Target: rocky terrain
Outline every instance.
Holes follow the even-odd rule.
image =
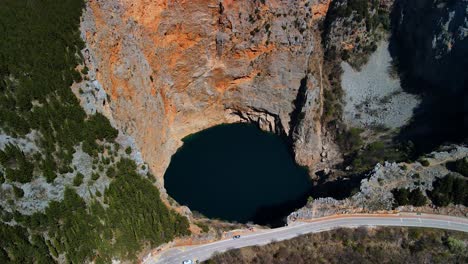
[[[394,207],[395,201],[392,191],[395,189],[406,188],[410,190],[418,189],[424,192],[433,190],[433,183],[439,178],[441,178],[452,172],[446,166],[447,163],[455,161],[464,158],[468,156],[468,148],[463,146],[455,146],[451,147],[445,147],[445,151],[434,152],[428,155],[427,161],[429,162],[429,166],[423,166],[421,162],[407,163],[393,163],[377,164],[365,179],[362,180],[359,189],[350,197],[342,200],[338,200],[331,198],[320,198],[310,200],[306,206],[288,216],[288,221],[294,221],[298,219],[307,219],[336,214],[363,213],[389,212],[393,210],[407,212],[411,211],[422,212],[439,213],[460,216],[468,216],[468,208],[462,205],[451,205],[447,207],[437,207],[432,205],[429,199],[427,205],[419,207],[408,206]]]
[[[358,69],[367,62],[369,55],[376,50],[380,41],[388,36],[388,31],[390,28],[390,12],[393,10],[394,0],[367,1],[363,0],[334,0],[331,4],[324,23],[323,40],[325,50],[328,59],[340,58]]]
[[[137,163],[140,174],[154,173],[157,179],[156,184],[164,192],[163,175],[172,155],[182,143],[181,138],[219,123],[252,122],[264,130],[275,132],[289,139],[297,162],[311,169],[311,174],[340,162],[342,154],[333,141],[332,132],[324,126],[324,91],[332,86],[324,60],[330,60],[331,54],[343,61],[344,121],[351,126],[379,126],[400,127],[408,121],[417,102],[414,96],[402,92],[397,79],[392,79],[386,70],[390,65],[385,42],[378,43],[388,35],[389,15],[394,6],[394,1],[387,0],[374,2],[337,0],[271,1],[216,1],[212,0],[186,1],[87,1],[79,29],[86,46],[81,51],[85,64],[78,67],[86,74],[85,80],[74,84],[72,89],[87,114],[103,113],[121,132],[117,140],[121,147],[118,154],[131,157]],[[434,52],[431,58],[445,61],[445,57],[464,51],[460,47],[466,36],[466,23],[461,19],[466,1],[453,6],[442,2],[436,5],[434,16],[449,9],[449,14],[436,23],[441,32],[431,41]],[[63,173],[58,181],[52,184],[39,180],[23,185],[15,185],[27,193],[14,208],[28,214],[45,208],[49,200],[61,200],[65,186],[72,184],[74,173]],[[87,154],[77,147],[71,164],[84,176],[85,184],[97,170]],[[25,153],[33,155],[36,151],[34,131],[21,139],[0,134],[0,149],[11,143],[21,146]],[[103,176],[90,191],[84,185],[78,192],[85,200],[97,191],[103,192],[110,180]],[[10,207],[7,201],[14,198],[13,187],[4,183],[1,193],[3,207]],[[396,0],[395,7],[408,13],[416,5]],[[413,22],[401,24],[401,32],[409,29]],[[395,32],[396,39],[402,34]]]
[[[447,86],[446,93],[456,93],[466,88],[466,75],[464,71],[467,65],[468,23],[466,17],[468,13],[468,4],[467,0],[453,1],[440,0],[432,2],[421,0],[410,1],[406,0],[395,1],[394,18],[395,24],[392,30],[396,52],[400,61],[399,65],[409,78],[432,84],[426,88],[414,86],[413,89],[440,89]]]
[[[216,124],[243,121],[256,123],[263,129],[287,136],[293,140],[297,160],[301,165],[312,166],[318,162],[322,143],[319,118],[321,110],[321,82],[320,70],[322,57],[317,23],[326,13],[329,0],[288,1],[216,1],[212,0],[184,1],[92,1],[88,1],[80,28],[88,45],[84,51],[87,56],[86,66],[96,73],[95,80],[108,94],[109,116],[117,126],[133,137],[158,180],[158,186],[163,187],[163,175],[172,155],[180,145],[183,137]]]
[[[97,162],[79,146],[75,146],[71,165],[74,171],[57,173],[56,179],[51,183],[43,176],[26,183],[14,182],[7,182],[0,185],[0,206],[5,210],[9,212],[17,211],[25,215],[30,215],[37,212],[43,212],[47,207],[51,201],[59,201],[63,199],[65,189],[69,186],[74,185],[74,180],[77,174],[83,175],[83,184],[79,184],[76,189],[77,194],[87,202],[93,200],[97,193],[102,194],[108,188],[111,181],[111,177],[105,173],[113,164],[102,162]],[[100,113],[109,115],[110,108],[106,107],[107,95],[100,85],[93,77],[95,73],[94,71],[89,71],[88,76],[92,78],[79,83],[75,83],[72,87],[72,89],[80,100],[83,108],[88,114],[92,115]],[[120,132],[116,140],[117,145],[110,144],[106,145],[106,151],[100,155],[101,161],[108,159],[117,161],[123,158],[128,158],[134,161],[138,168],[138,173],[145,178],[149,172],[149,168],[142,158],[141,153],[135,143],[133,138]],[[24,137],[13,137],[0,132],[0,150],[4,150],[10,144],[18,146],[25,155],[32,156],[40,154],[42,150],[37,144],[40,138],[40,133],[34,130]],[[24,197],[17,197],[14,190],[16,188],[21,189],[24,193]],[[125,151],[128,148],[132,150],[129,154]]]
[[[432,195],[448,174],[465,184],[464,174],[448,165],[467,158],[467,144],[448,145],[467,141],[467,70],[468,1],[380,0],[267,0],[240,1],[224,0],[120,0],[65,0],[59,3],[43,2],[50,8],[39,8],[38,3],[7,0],[0,8],[0,26],[7,41],[0,44],[0,252],[0,262],[77,262],[134,259],[144,247],[198,243],[234,234],[240,226],[191,214],[189,207],[181,207],[165,193],[163,176],[172,156],[188,135],[221,123],[251,122],[286,139],[298,164],[308,167],[312,178],[320,170],[326,183],[336,178],[353,181],[352,174],[364,177],[357,189],[346,199],[321,198],[310,199],[307,205],[288,216],[288,222],[340,213],[411,211],[468,216],[468,194],[462,189],[464,205],[451,203],[455,198],[442,197],[443,205],[437,205]],[[419,206],[395,204],[404,191],[411,194],[417,190],[425,203]],[[400,143],[409,141],[416,150],[412,162]],[[396,128],[390,133],[370,132],[351,127],[370,129],[377,127]],[[453,183],[446,196],[453,196]]]
[[[467,85],[468,81],[466,71],[468,64],[468,1],[464,0],[456,1],[419,1],[400,0],[395,2],[395,7],[393,13],[391,48],[392,56],[396,58],[396,62],[399,68],[402,86],[407,91],[423,95],[422,103],[416,110],[416,114],[412,123],[400,133],[404,139],[413,141],[420,151],[428,152],[438,145],[448,141],[463,141],[468,133],[467,107],[468,103]]]
[[[112,123],[134,139],[133,149],[141,150],[141,158],[146,161],[157,179],[156,184],[166,198],[163,176],[172,156],[182,143],[181,138],[219,123],[252,122],[264,130],[275,132],[289,139],[297,162],[311,169],[311,173],[328,168],[342,161],[342,153],[333,140],[333,129],[324,125],[330,110],[326,104],[343,104],[339,95],[330,99],[326,92],[338,94],[339,90],[344,89],[345,108],[343,117],[349,126],[378,126],[399,128],[411,120],[413,110],[418,103],[416,96],[402,92],[397,76],[390,76],[391,65],[386,42],[380,42],[388,37],[394,5],[404,7],[404,1],[328,1],[324,0],[292,1],[191,1],[122,1],[117,3],[106,1],[88,1],[81,23],[82,36],[86,43],[85,64],[89,70],[91,88],[82,88],[81,98],[86,110],[95,111],[85,103],[96,99],[84,96],[94,89],[99,106]],[[345,72],[337,90],[332,75],[340,75],[331,65],[342,62]],[[341,122],[340,111],[336,111],[335,122]]]
[[[378,127],[398,128],[404,126],[411,119],[414,110],[419,103],[417,96],[409,94],[403,91],[400,85],[400,81],[398,77],[392,77],[390,71],[392,67],[390,54],[388,50],[388,42],[383,41],[378,44],[377,50],[371,54],[368,62],[364,65],[360,71],[356,71],[346,62],[342,63],[343,70],[342,81],[341,85],[345,94],[343,99],[345,103],[343,114],[343,118],[346,124],[350,126],[363,128]]]
[[[95,78],[98,69],[90,69],[82,64],[90,58],[79,29],[85,4],[85,0],[43,1],[14,1],[6,0],[0,6],[0,23],[5,41],[0,42],[0,140],[0,263],[106,263],[135,260],[144,246],[156,246],[191,233],[189,220],[164,204],[158,191],[153,184],[154,180],[135,145],[134,140],[115,128],[103,114],[110,116],[109,99],[105,90]]]

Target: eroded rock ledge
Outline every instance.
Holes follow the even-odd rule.
[[[257,123],[262,129],[291,136],[297,160],[301,165],[312,167],[320,160],[321,142],[321,78],[320,74],[322,54],[317,23],[325,15],[330,0],[274,1],[225,1],[206,0],[184,1],[133,1],[90,0],[87,4],[81,29],[87,44],[87,67],[96,73],[96,78],[109,96],[109,116],[115,125],[133,137],[156,177],[159,186],[164,192],[163,175],[172,155],[180,146],[183,137],[214,125],[241,121]],[[301,81],[307,78],[306,97],[296,121],[291,119],[300,90]]]
[[[424,192],[433,190],[435,181],[453,172],[447,169],[446,164],[467,157],[468,153],[468,147],[461,145],[454,145],[452,146],[445,146],[442,150],[430,153],[427,159],[429,166],[423,166],[420,162],[406,163],[391,163],[377,164],[365,179],[362,180],[358,191],[353,195],[345,199],[341,200],[334,199],[330,197],[314,199],[310,200],[306,206],[292,213],[288,217],[288,222],[293,222],[299,219],[310,219],[337,214],[369,213],[392,212],[419,212],[443,214],[464,217],[468,216],[468,208],[463,205],[455,205],[451,204],[445,207],[436,207],[429,198],[426,206],[414,207],[410,205],[394,208],[394,204],[395,200],[392,191],[396,188],[407,188],[411,190],[418,189]]]

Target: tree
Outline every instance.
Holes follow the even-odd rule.
[[[20,188],[16,186],[13,186],[13,190],[16,197],[18,198],[22,198],[24,196],[24,192],[23,189]]]
[[[423,206],[427,204],[427,198],[423,194],[419,188],[417,188],[410,192],[409,197],[409,201],[411,205],[416,206]]]
[[[109,121],[105,116],[98,112],[87,120],[86,124],[88,132],[96,138],[101,140],[105,139],[109,142],[112,142],[118,135],[118,131],[114,128],[111,125]]]
[[[464,250],[466,246],[465,246],[464,242],[453,237],[449,236],[447,239],[447,245],[452,252],[457,254],[461,254]]]
[[[434,188],[432,192],[430,192],[430,196],[433,203],[438,206],[446,206],[451,203],[468,205],[468,190],[467,192],[468,185],[468,181],[466,178],[462,178],[449,174],[444,177],[437,180],[434,184]]]
[[[466,200],[468,197],[468,189],[467,191],[468,185],[468,181],[465,179],[460,178],[456,178],[454,181],[453,188],[452,187],[453,203],[456,204],[465,204],[466,206]]]
[[[433,191],[431,193],[432,202],[436,205],[439,206],[445,206],[449,205],[452,201],[451,192],[453,188],[453,179],[454,178],[449,175],[448,175],[443,178],[438,180],[435,182]]]
[[[363,142],[361,136],[360,136],[363,131],[362,129],[358,128],[349,128],[351,129],[345,131],[337,136],[337,140],[339,145],[343,150],[348,151],[354,151],[360,148]]]
[[[84,175],[78,172],[73,181],[73,185],[75,186],[79,186],[83,183]]]
[[[420,161],[421,165],[425,166],[423,167],[428,167],[430,164],[428,160],[424,159],[423,159],[421,160]]]
[[[460,159],[458,160],[453,163],[453,168],[452,170],[461,174],[466,177],[468,177],[468,157],[464,157],[466,158]]]
[[[128,156],[129,155],[132,153],[132,149],[129,145],[125,150],[125,152]]]
[[[394,189],[392,192],[394,196],[395,202],[396,203],[394,203],[396,207],[409,204],[409,189],[402,188],[400,189]]]

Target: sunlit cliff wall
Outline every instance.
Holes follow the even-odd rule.
[[[319,161],[319,152],[322,148],[319,118],[321,107],[320,65],[322,57],[317,23],[326,13],[330,0],[279,1],[226,1],[204,0],[170,1],[166,0],[89,0],[82,22],[82,32],[87,43],[89,58],[86,62],[110,98],[110,114],[114,124],[134,137],[143,155],[162,186],[162,177],[172,155],[180,145],[183,137],[216,124],[240,121],[256,122],[262,129],[272,131],[292,139],[297,161],[303,165],[311,167]]]

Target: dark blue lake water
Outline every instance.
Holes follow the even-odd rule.
[[[261,131],[253,125],[245,124],[230,124],[217,126],[192,135],[184,139],[184,144],[172,158],[170,165],[165,174],[165,187],[169,195],[182,205],[186,205],[192,210],[197,211],[210,218],[216,218],[244,223],[251,221],[258,224],[279,225],[286,215],[305,204],[312,187],[306,170],[296,165],[286,143],[279,136]]]

